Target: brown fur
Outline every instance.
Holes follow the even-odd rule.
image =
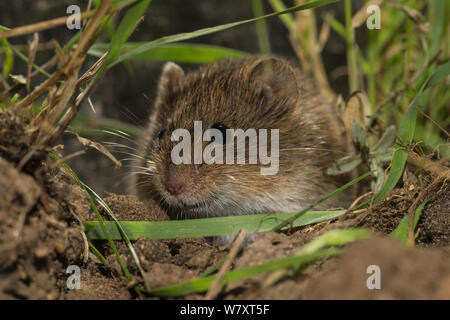
[[[137,194],[144,199],[153,198],[161,202],[173,218],[188,217],[186,218],[262,213],[299,211],[343,184],[346,177],[337,179],[326,174],[326,169],[336,160],[346,155],[346,148],[335,117],[329,106],[316,91],[312,80],[281,58],[254,56],[240,60],[226,60],[202,67],[197,71],[186,74],[175,64],[169,62],[164,68],[160,83],[158,97],[151,115],[145,138],[140,145],[139,159],[136,165],[142,168],[136,175]],[[260,165],[217,164],[207,165],[172,165],[170,154],[172,147],[177,143],[170,140],[171,131],[178,128],[188,129],[193,137],[193,120],[202,120],[204,131],[218,122],[232,129],[240,128],[244,130],[251,128],[279,129],[279,170],[277,174],[264,176],[260,174]],[[318,208],[346,206],[353,195],[344,191]],[[186,191],[176,197],[167,192],[167,181],[176,181],[183,184]],[[164,128],[165,134],[158,140],[157,135]]]

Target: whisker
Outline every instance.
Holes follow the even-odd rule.
[[[148,101],[149,102],[151,103],[153,101],[144,93],[141,94],[145,97],[143,98],[146,98]]]
[[[127,107],[122,105],[122,109],[121,114],[123,115],[131,122],[136,126],[142,128],[140,129],[144,129],[144,127],[139,123],[140,119],[128,108]]]
[[[279,149],[279,151],[284,151],[301,150],[313,150],[324,151],[337,152],[335,153],[349,154],[349,152],[347,152],[339,150],[323,148],[305,147],[301,147],[297,148],[291,148]]]
[[[148,181],[141,181],[143,182],[135,183],[134,186],[135,188],[140,187],[150,187],[152,186],[150,182]]]
[[[136,157],[138,159],[144,160],[145,161],[146,159],[136,154],[130,153],[125,151],[111,150],[109,150],[115,153],[124,154],[134,157],[136,161]]]
[[[151,185],[150,181],[145,180],[138,182],[134,183],[134,186],[151,186]]]
[[[121,163],[123,161],[134,161],[134,162],[138,160],[134,157],[135,158],[126,158],[120,159]]]
[[[144,170],[146,172],[153,173],[153,172],[150,168],[139,166],[127,165],[122,167],[128,168],[132,168]]]
[[[132,135],[129,134],[121,130],[115,128],[111,128],[109,129],[116,133],[122,136],[123,137],[133,138]]]
[[[125,183],[126,180],[130,178],[131,174],[128,174],[124,175],[118,175],[117,177],[119,180],[114,183],[114,186],[118,186],[117,185]]]
[[[104,129],[103,132],[113,135],[126,140],[134,144],[134,145],[138,145],[138,143],[132,139],[131,140],[131,136],[125,133],[115,129],[110,129],[114,131],[112,131]]]
[[[116,142],[106,141],[102,141],[101,143],[108,146],[120,148],[129,149],[135,151],[139,150],[138,149],[137,147],[133,147],[128,145],[122,144]]]

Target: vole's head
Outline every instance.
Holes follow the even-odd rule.
[[[332,191],[335,185],[324,172],[336,156],[343,157],[332,148],[332,133],[326,123],[328,118],[324,113],[324,104],[306,78],[283,60],[276,58],[252,57],[240,60],[227,60],[203,67],[197,71],[185,74],[179,66],[168,62],[163,69],[157,98],[139,156],[136,186],[140,198],[156,198],[174,215],[197,217],[290,211],[299,210],[326,193]],[[239,143],[228,129],[240,130],[253,138],[245,138],[246,144]],[[246,163],[240,164],[238,154],[242,155]]]

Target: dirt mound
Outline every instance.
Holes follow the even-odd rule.
[[[69,264],[81,264],[87,260],[87,249],[80,218],[78,218],[86,208],[83,202],[87,204],[86,199],[80,190],[71,185],[64,185],[65,191],[61,191],[61,183],[57,184],[58,178],[46,180],[45,187],[41,188],[33,177],[27,174],[18,172],[12,164],[0,158],[0,217],[0,298],[53,299],[60,297],[60,292],[55,283]],[[71,202],[65,195],[69,193],[74,200],[78,197],[80,201]]]
[[[450,256],[441,250],[430,250],[407,248],[392,240],[381,238],[376,238],[348,245],[344,254],[333,261],[326,261],[320,271],[306,281],[298,298],[309,299],[450,299]],[[369,266],[378,266],[380,271],[380,289],[368,289],[367,282],[373,271],[367,270]]]

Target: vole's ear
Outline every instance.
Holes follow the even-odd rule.
[[[155,123],[163,121],[164,115],[171,111],[173,106],[173,98],[175,89],[181,85],[184,75],[184,73],[180,66],[172,62],[168,62],[163,67],[161,76],[159,82],[157,96],[153,109],[150,113],[150,123],[156,124]]]
[[[168,95],[173,92],[176,87],[180,85],[184,76],[184,72],[180,66],[173,62],[169,62],[164,65],[160,79],[158,89],[158,94],[160,98],[164,98]]]
[[[250,67],[249,80],[261,85],[266,96],[270,99],[276,96],[280,97],[285,96],[294,97],[298,94],[297,81],[297,75],[295,70],[286,62],[278,58],[272,57],[267,57],[256,60]]]

